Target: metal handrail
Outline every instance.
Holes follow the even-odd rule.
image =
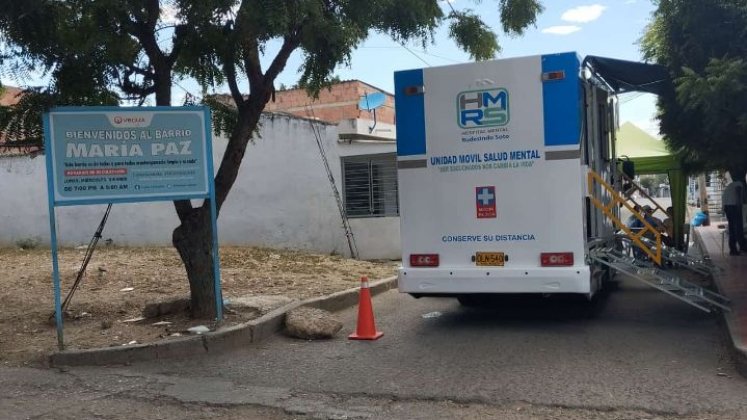
[[[662,242],[661,233],[653,226],[644,219],[626,200],[621,197],[619,193],[598,174],[594,170],[589,170],[587,178],[588,182],[588,194],[591,202],[609,218],[614,224],[618,228],[623,231],[630,240],[639,248],[651,258],[657,265],[661,265],[662,257]],[[624,223],[614,214],[612,210],[616,205],[624,205],[643,225],[643,227],[636,233]],[[594,195],[594,188],[595,182],[604,188],[609,194],[612,199],[606,205],[596,197]],[[641,239],[649,232],[653,237],[656,245],[653,250]]]
[[[634,191],[638,191],[643,197],[652,203],[656,208],[656,210],[660,210],[663,214],[667,214],[665,209],[630,177],[623,173],[621,173],[623,180],[628,182],[634,187]],[[624,194],[631,197],[628,197],[634,204],[639,205],[632,197],[632,193],[628,194]]]

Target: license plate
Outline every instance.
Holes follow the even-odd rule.
[[[503,252],[476,252],[476,266],[504,266],[505,256]]]

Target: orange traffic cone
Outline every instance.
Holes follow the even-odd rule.
[[[368,279],[365,275],[361,279],[361,286],[359,298],[359,306],[357,326],[356,330],[353,334],[349,335],[349,339],[356,340],[375,340],[383,336],[383,332],[377,331],[375,325]]]

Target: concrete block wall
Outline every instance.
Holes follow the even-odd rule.
[[[352,80],[339,83],[334,85],[329,89],[322,89],[319,93],[319,97],[315,99],[311,97],[302,89],[294,89],[276,92],[275,101],[267,104],[267,111],[283,112],[307,118],[314,118],[324,121],[335,123],[345,120],[362,118],[373,120],[373,114],[367,111],[358,110],[358,103],[361,96],[368,93],[379,92],[387,94],[388,98],[385,106],[377,110],[377,120],[385,123],[394,124],[394,97],[382,90],[357,80]]]
[[[222,244],[249,245],[305,250],[326,253],[348,254],[347,242],[341,226],[340,214],[316,144],[312,124],[317,124],[321,130],[323,143],[338,189],[342,183],[340,155],[378,153],[385,149],[371,148],[364,145],[342,145],[338,143],[336,126],[277,114],[265,114],[262,119],[261,136],[249,145],[236,182],[225,203],[219,218],[219,237]],[[32,239],[48,245],[49,239],[45,157],[0,157],[0,246],[14,246],[18,241]],[[170,245],[172,231],[179,224],[172,202],[115,205],[103,235],[103,239],[111,239],[118,245]],[[399,218],[383,218],[357,219],[352,224],[362,259],[399,259]],[[63,246],[75,246],[88,243],[105,209],[105,205],[64,207],[57,209],[58,236]],[[217,137],[214,142],[216,169],[226,148],[226,139]],[[385,151],[393,151],[393,144]]]

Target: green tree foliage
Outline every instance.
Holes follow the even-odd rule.
[[[671,149],[682,152],[690,171],[707,168],[726,169],[734,167],[747,167],[747,50],[747,2],[740,0],[699,1],[685,0],[658,0],[653,19],[642,40],[642,47],[645,57],[669,68],[675,85],[658,99],[659,117],[662,133]]]
[[[262,111],[274,93],[276,80],[294,51],[303,54],[299,85],[315,93],[329,82],[335,68],[348,63],[354,49],[372,33],[382,33],[401,43],[416,41],[427,45],[440,25],[448,23],[455,42],[477,60],[494,57],[499,48],[496,36],[479,16],[468,10],[454,10],[449,3],[450,14],[444,13],[437,0],[29,0],[0,0],[0,35],[8,44],[0,56],[3,70],[18,74],[31,69],[42,70],[51,80],[50,85],[28,94],[46,98],[34,108],[16,108],[16,124],[25,134],[40,135],[27,126],[45,109],[54,104],[106,104],[132,100],[140,103],[154,95],[157,105],[171,105],[171,88],[177,77],[192,77],[206,90],[224,84],[228,86],[232,104],[213,98],[207,100],[216,115],[215,127],[229,136],[228,145],[216,175],[216,206],[220,210],[234,183],[247,146],[257,129]],[[184,263],[190,283],[193,312],[200,317],[214,313],[214,303],[209,214],[209,202],[193,207],[189,201],[176,201],[175,206],[181,224],[174,231],[172,240]],[[496,0],[501,16],[501,25],[507,34],[521,34],[524,28],[534,23],[542,8],[538,0]],[[0,114],[0,130],[13,126],[11,110]],[[276,53],[268,54],[270,42],[280,44]],[[249,90],[240,88],[246,80]]]
[[[645,176],[641,176],[639,182],[640,186],[650,191],[651,189],[654,185],[654,180],[652,176],[651,176],[643,175]]]
[[[653,191],[657,188],[662,184],[667,185],[669,184],[669,179],[667,174],[657,174],[653,175],[644,175],[640,176],[639,181],[640,185],[645,188],[649,191]]]

